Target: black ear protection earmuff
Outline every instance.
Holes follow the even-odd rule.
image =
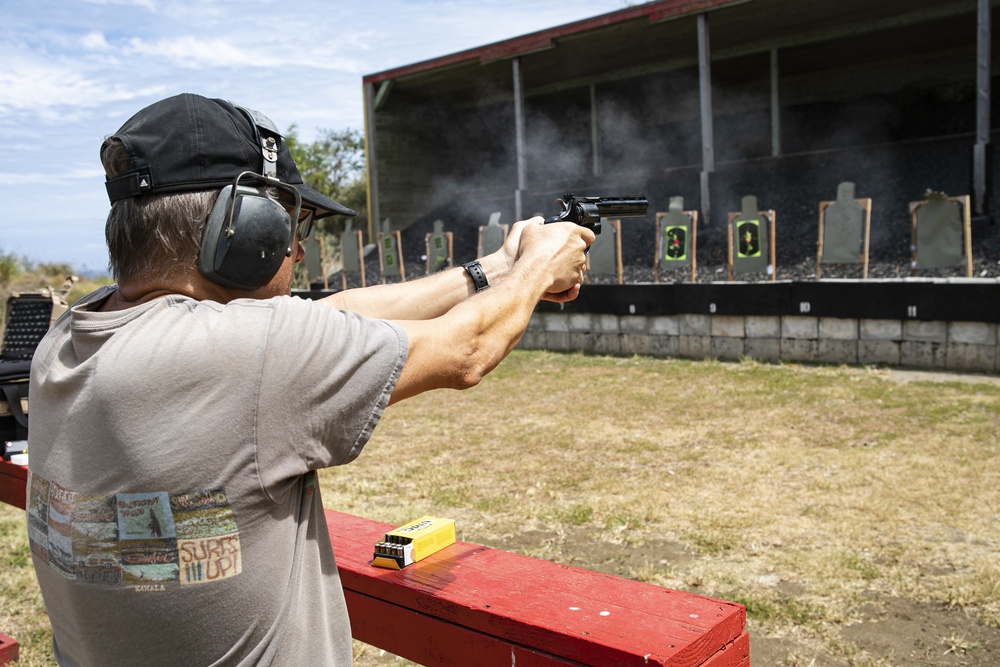
[[[202,276],[215,283],[233,289],[251,291],[267,284],[276,274],[285,258],[292,254],[292,243],[301,203],[300,195],[295,188],[278,180],[276,166],[280,135],[269,119],[254,111],[238,107],[254,128],[256,143],[260,147],[263,160],[263,173],[244,172],[222,189],[204,227],[197,267]],[[295,198],[294,213],[290,215],[286,207],[267,194],[266,188],[277,188]]]
[[[285,258],[292,254],[293,219],[284,206],[260,188],[238,184],[246,175],[259,182],[259,175],[247,173],[220,191],[217,201],[206,222],[203,233],[198,263],[200,273],[211,281],[229,288],[250,291],[266,285],[276,274]]]

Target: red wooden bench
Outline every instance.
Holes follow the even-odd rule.
[[[661,665],[675,667],[749,667],[749,638],[745,630],[746,614],[742,605],[603,574],[460,541],[399,572],[370,566],[374,543],[394,526],[328,510],[327,517],[355,638],[421,664],[532,667],[546,665]],[[0,500],[24,508],[26,469],[0,462]]]
[[[16,662],[19,658],[19,644],[13,639],[1,633],[0,634],[0,665],[6,665],[12,662]]]
[[[0,459],[0,501],[20,508],[25,510],[25,498],[27,471],[25,467],[14,465]],[[0,634],[0,665],[6,665],[19,659],[19,643],[8,635]]]

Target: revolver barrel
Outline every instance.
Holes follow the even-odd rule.
[[[560,214],[547,218],[546,223],[567,221],[592,228],[595,233],[600,233],[600,218],[635,217],[641,217],[647,214],[649,203],[645,196],[577,197],[572,194],[567,194],[559,201],[562,207]]]

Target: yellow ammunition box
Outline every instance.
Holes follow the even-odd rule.
[[[399,570],[432,554],[454,543],[455,539],[455,526],[453,520],[428,516],[424,516],[410,523],[386,533],[382,541],[376,542],[372,564],[378,567]]]

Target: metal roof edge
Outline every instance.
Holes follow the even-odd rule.
[[[475,60],[490,62],[538,51],[550,46],[557,39],[630,21],[645,18],[652,23],[717,9],[727,5],[742,4],[751,0],[657,0],[577,21],[477,47],[363,76],[363,83],[378,83],[430,70],[452,66]]]

